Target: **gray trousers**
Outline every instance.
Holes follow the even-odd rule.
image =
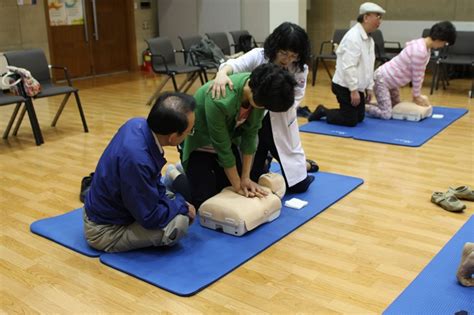
[[[172,246],[178,242],[186,233],[189,225],[189,217],[184,215],[178,215],[166,226],[162,229],[146,229],[137,222],[127,225],[101,224],[94,223],[89,219],[84,211],[83,217],[84,225],[84,231],[86,239],[89,245],[96,249],[108,252],[119,252],[148,247],[153,246]]]

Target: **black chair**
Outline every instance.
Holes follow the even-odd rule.
[[[155,99],[157,99],[162,89],[167,82],[172,79],[174,90],[177,92],[186,92],[190,88],[197,78],[200,78],[202,85],[204,82],[202,76],[202,69],[197,66],[178,65],[176,62],[175,53],[184,53],[184,50],[176,51],[173,47],[171,41],[165,37],[156,37],[146,41],[148,45],[151,55],[152,68],[155,73],[167,75],[167,79],[163,80],[157,89],[147,102],[147,105],[151,105]],[[180,86],[177,85],[175,76],[179,74],[186,74],[187,76]]]
[[[224,54],[228,56],[231,55],[231,49],[227,35],[225,32],[217,32],[215,33],[206,33],[206,36],[211,40],[221,49]]]
[[[9,122],[3,134],[3,139],[7,139],[9,135],[11,128],[18,113],[21,107],[21,106],[26,100],[24,97],[15,95],[8,95],[4,94],[2,90],[0,88],[0,106],[11,105],[16,104],[16,105]],[[34,132],[34,127],[33,130]]]
[[[439,80],[443,80],[443,89],[445,89],[447,84],[449,86],[448,66],[456,65],[459,66],[470,66],[472,78],[474,80],[474,31],[457,31],[456,36],[456,41],[454,45],[448,46],[445,52],[441,53],[440,57],[437,61],[433,77],[432,85],[430,94],[432,94],[435,86],[438,90]],[[471,87],[470,97],[472,97],[473,91]],[[474,82],[473,82],[472,86],[474,86]]]
[[[217,71],[218,67],[215,63],[209,62],[204,61],[206,60],[202,60],[191,52],[191,47],[195,45],[200,45],[202,38],[200,35],[193,35],[191,36],[178,36],[179,39],[183,48],[184,53],[184,57],[185,63],[189,65],[191,60],[191,64],[195,66],[199,66],[202,70],[202,74],[204,75],[204,79],[206,82],[208,81],[207,70],[216,69]]]
[[[375,47],[376,61],[378,61],[380,65],[390,60],[397,55],[402,49],[401,45],[399,42],[391,41],[385,41],[382,33],[378,28],[377,30],[371,33],[371,35],[373,39],[375,44]],[[391,45],[395,45],[397,47],[392,47],[392,49],[394,49],[398,52],[392,53],[386,51],[386,46],[387,44]]]
[[[320,47],[319,54],[313,58],[312,67],[312,85],[314,87],[318,68],[319,61],[321,61],[329,77],[332,79],[332,75],[325,61],[328,60],[336,61],[336,56],[335,51],[337,47],[348,30],[349,29],[336,29],[333,35],[332,40],[328,41],[323,41]],[[326,52],[323,52],[325,47],[331,46],[328,49],[326,48]]]
[[[231,34],[234,44],[233,43],[234,49],[234,53],[237,53],[243,51],[244,53],[258,46],[253,36],[246,30],[241,30],[237,31],[230,31],[229,33]],[[250,41],[248,47],[244,47],[243,42],[246,41]]]
[[[41,92],[32,98],[35,99],[43,98],[52,96],[65,95],[50,126],[55,127],[58,120],[71,94],[74,94],[76,102],[82,122],[84,132],[88,132],[88,127],[81,103],[78,93],[78,89],[73,87],[69,75],[67,68],[63,67],[48,65],[44,52],[40,49],[33,49],[29,50],[5,52],[4,55],[9,65],[29,70],[31,74],[41,85]],[[50,69],[63,69],[68,85],[65,86],[53,85],[50,74]],[[31,101],[31,106],[33,106],[30,98],[24,92],[23,97],[27,100],[21,112],[13,134],[16,135],[17,131],[27,110],[32,124],[34,123],[30,111],[28,111],[28,105]]]

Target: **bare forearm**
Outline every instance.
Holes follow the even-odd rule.
[[[233,188],[237,193],[240,190],[241,182],[236,166],[232,166],[234,167],[224,169],[225,173]]]
[[[242,158],[243,159],[242,164],[242,178],[250,178],[250,173],[252,165],[253,159],[253,155],[244,154]]]

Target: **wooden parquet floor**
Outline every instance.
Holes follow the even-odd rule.
[[[444,191],[451,185],[474,185],[473,153],[474,115],[470,112],[418,149],[311,134],[301,134],[306,154],[318,162],[322,170],[364,178],[365,183],[349,195],[262,253],[195,296],[182,298],[124,274],[31,233],[28,226],[35,220],[64,213],[81,206],[78,196],[81,178],[93,171],[103,150],[119,126],[131,117],[146,116],[150,108],[144,105],[150,95],[159,84],[160,78],[139,73],[131,73],[106,77],[76,81],[90,128],[90,133],[83,133],[74,99],[70,100],[56,128],[48,126],[62,98],[34,101],[45,141],[42,146],[35,146],[29,122],[26,118],[17,136],[0,143],[0,295],[0,311],[6,313],[153,313],[157,312],[181,314],[244,313],[318,313],[325,314],[348,313],[372,314],[381,313],[404,289],[474,212],[474,204],[467,202],[467,209],[462,213],[449,213],[429,202],[432,191]],[[473,100],[466,97],[471,81],[454,79],[447,91],[439,90],[431,98],[432,104],[473,109]],[[330,90],[330,83],[322,69],[315,87],[308,86],[304,103],[313,109],[320,103],[336,108],[336,101]],[[4,105],[0,110],[0,130],[3,131],[14,107]],[[172,148],[167,150],[167,160],[174,163],[179,158]],[[409,98],[410,88],[403,88],[402,97]],[[427,77],[423,93],[429,94]]]

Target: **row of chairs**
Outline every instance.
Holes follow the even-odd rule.
[[[26,69],[31,72],[32,76],[41,84],[41,92],[33,97],[28,96],[25,91],[21,81],[19,84],[20,95],[6,95],[0,88],[0,106],[7,105],[16,105],[2,138],[6,140],[18,115],[18,119],[12,135],[16,135],[24,117],[25,113],[28,113],[36,144],[41,145],[44,141],[34,108],[33,99],[38,99],[52,96],[65,95],[50,126],[55,127],[58,120],[71,94],[74,94],[84,130],[84,132],[88,132],[88,127],[79,96],[78,89],[73,87],[69,75],[67,68],[63,67],[48,65],[46,57],[44,53],[41,49],[31,49],[33,50],[13,51],[3,53],[7,61],[8,65]],[[53,84],[50,75],[50,69],[58,69],[64,72],[68,85],[62,86]]]
[[[178,36],[182,46],[181,50],[174,49],[171,40],[165,37],[157,37],[147,40],[148,48],[151,53],[151,58],[152,70],[158,74],[162,74],[167,76],[161,83],[151,97],[147,100],[147,105],[151,105],[161,92],[166,83],[171,79],[173,84],[174,90],[178,92],[186,92],[199,77],[202,85],[208,81],[208,70],[217,69],[218,65],[214,63],[205,62],[194,57],[191,52],[191,47],[200,43],[202,39],[202,35],[193,35],[191,36]],[[231,45],[225,32],[210,33],[206,33],[207,38],[214,42],[221,50],[224,55],[230,55],[232,51],[232,46],[235,54],[243,50],[241,38],[246,37],[252,38],[252,46],[256,47],[258,45],[248,31],[243,30],[229,32],[234,42]],[[177,53],[182,53],[185,61],[185,65],[178,65],[175,57]],[[177,74],[186,74],[186,78],[179,87],[175,79]],[[188,59],[193,61],[189,66]]]
[[[448,70],[449,65],[468,66],[472,67],[470,72],[474,74],[474,37],[474,32],[470,31],[457,31],[457,38],[455,44],[438,51],[432,51],[429,63],[433,68],[433,75],[431,84],[430,95],[436,89],[438,89],[440,79],[444,89],[449,85]],[[312,69],[312,85],[315,86],[316,77],[319,63],[321,61],[329,77],[332,79],[332,75],[325,61],[331,60],[335,62],[336,58],[335,51],[348,29],[338,29],[334,32],[332,40],[322,42],[319,53],[313,58]],[[381,30],[376,30],[372,35],[375,45],[377,63],[380,65],[390,60],[399,53],[387,52],[387,45],[395,45],[395,51],[401,51],[401,46],[399,42],[385,41]],[[422,32],[422,37],[426,37],[430,34],[430,29],[424,29]],[[474,97],[474,78],[473,76],[470,97]]]

